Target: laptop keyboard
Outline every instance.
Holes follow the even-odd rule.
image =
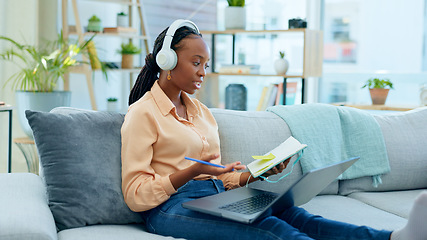
[[[263,193],[258,195],[241,200],[236,202],[219,207],[221,209],[239,213],[249,215],[260,211],[272,202],[277,196],[272,194],[267,193]]]

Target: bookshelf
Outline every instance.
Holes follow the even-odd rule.
[[[144,20],[144,15],[142,9],[143,7],[142,0],[84,0],[86,1],[104,3],[111,3],[123,5],[128,5],[128,12],[129,26],[132,27],[135,25],[132,20],[132,9],[135,8],[139,18],[139,28],[134,32],[121,32],[113,33],[95,32],[97,33],[89,32],[85,32],[81,23],[80,18],[78,2],[82,2],[77,0],[71,0],[72,11],[74,16],[75,24],[74,26],[69,25],[68,20],[68,4],[69,0],[62,0],[62,29],[64,38],[67,39],[71,36],[74,35],[78,37],[79,42],[83,42],[85,37],[86,38],[90,37],[96,34],[96,38],[110,37],[123,38],[131,40],[136,39],[142,40],[142,48],[147,54],[149,51],[149,42],[150,40]],[[92,72],[100,70],[94,70],[88,65],[83,65],[72,69],[72,73],[84,74],[85,76],[90,98],[92,110],[97,110],[97,106],[92,80]],[[109,71],[127,73],[131,74],[140,72],[140,68],[136,68],[134,69],[106,69]],[[70,74],[66,74],[64,81],[64,90],[68,91],[70,87],[69,82]],[[131,87],[132,85],[132,79],[130,79]],[[88,61],[88,59],[84,59],[82,60]]]
[[[301,79],[301,102],[304,103],[306,99],[305,92],[306,78],[311,77],[320,77],[322,74],[323,52],[323,32],[318,30],[304,29],[290,29],[288,30],[236,30],[214,31],[200,31],[205,36],[210,36],[211,40],[211,66],[212,72],[207,74],[208,79],[214,78],[218,79],[219,76],[247,76],[249,82],[252,77],[279,77],[283,78],[283,88],[280,92],[284,93],[282,104],[286,105],[287,80],[291,78]],[[218,35],[230,35],[232,38],[231,54],[232,64],[236,64],[235,62],[236,50],[239,44],[235,36],[244,35],[273,35],[284,35],[285,37],[290,35],[297,34],[302,35],[301,40],[303,45],[302,56],[303,61],[302,72],[295,74],[286,75],[268,74],[249,74],[227,73],[219,73],[216,69],[216,60],[217,56],[216,47],[216,39]]]

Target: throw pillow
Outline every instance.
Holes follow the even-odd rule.
[[[46,183],[50,209],[53,214],[57,227],[61,230],[95,224],[122,224],[142,222],[140,215],[130,210],[125,203],[121,188],[121,136],[120,132],[124,117],[122,114],[117,113],[74,110],[67,110],[63,113],[55,113],[39,112],[27,110],[26,115],[32,130],[39,154],[44,179]]]

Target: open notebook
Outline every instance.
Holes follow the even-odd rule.
[[[298,140],[291,136],[278,146],[269,152],[262,156],[253,156],[256,160],[247,165],[248,169],[254,178],[258,177],[273,167],[291,157],[308,146],[305,144],[301,144]]]

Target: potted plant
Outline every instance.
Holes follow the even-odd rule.
[[[225,29],[245,29],[246,25],[246,12],[244,7],[245,5],[245,0],[227,0],[228,4],[228,7],[226,7],[224,12],[225,22]]]
[[[118,106],[117,103],[118,99],[114,97],[109,97],[111,98],[107,98],[107,111],[114,112],[116,112],[118,110]]]
[[[288,62],[285,58],[285,52],[283,51],[279,51],[279,59],[276,59],[274,63],[274,68],[277,74],[280,75],[285,75],[289,67],[289,63]]]
[[[393,85],[391,81],[389,79],[371,78],[366,81],[366,82],[364,86],[361,87],[363,88],[368,87],[370,92],[372,103],[375,105],[384,105],[388,95],[390,89],[393,89]]]
[[[133,44],[134,43],[130,42],[126,44],[124,43],[121,44],[121,47],[117,52],[122,55],[122,61],[121,65],[123,69],[129,69],[133,68],[133,55],[141,53],[141,49]]]
[[[101,23],[101,19],[99,18],[95,15],[93,15],[88,21],[87,31],[90,32],[102,32],[103,30]]]
[[[123,13],[125,12],[121,12],[117,14],[117,27],[128,27],[129,23],[127,14]]]
[[[15,92],[19,121],[25,133],[32,138],[32,132],[25,117],[25,110],[29,109],[43,111],[49,111],[54,108],[60,106],[70,106],[71,92],[67,91],[58,91],[57,86],[59,79],[64,80],[64,75],[70,72],[73,67],[80,64],[88,64],[89,62],[77,60],[82,55],[88,58],[92,57],[88,51],[88,44],[92,42],[93,36],[88,40],[82,43],[71,43],[63,38],[62,32],[60,33],[57,40],[52,42],[47,42],[43,45],[37,46],[21,44],[14,40],[4,36],[0,36],[0,40],[6,41],[12,44],[12,47],[0,53],[0,60],[4,60],[12,62],[18,66],[19,70],[8,79],[3,87],[9,84]],[[104,67],[102,72],[106,75]]]

